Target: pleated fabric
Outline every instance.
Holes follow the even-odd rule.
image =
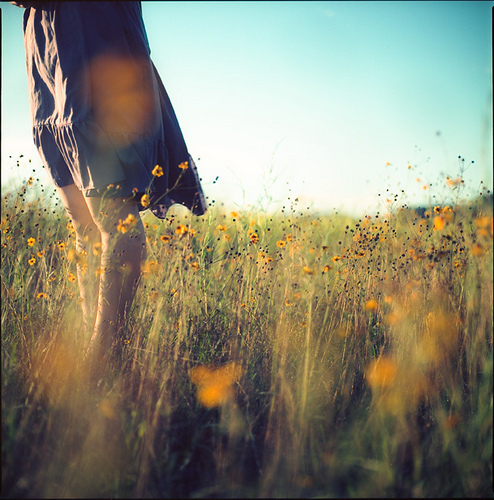
[[[61,187],[74,184],[88,196],[135,196],[139,201],[144,193],[149,194],[149,205],[140,205],[140,209],[149,208],[157,217],[164,218],[167,210],[174,202],[186,205],[196,216],[205,213],[206,203],[195,163],[189,153],[170,99],[150,56],[150,49],[143,21],[140,2],[61,2],[39,2],[25,10],[23,22],[30,105],[34,142],[47,169],[55,184]]]

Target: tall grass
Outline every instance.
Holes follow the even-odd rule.
[[[430,207],[424,214],[405,207],[358,220],[338,215],[313,216],[310,211],[301,212],[296,203],[272,215],[246,210],[230,212],[215,206],[199,219],[176,207],[163,223],[144,213],[148,242],[148,258],[129,322],[121,338],[121,355],[110,365],[102,387],[90,386],[83,354],[89,338],[81,320],[73,234],[63,209],[31,179],[22,187],[2,192],[2,496],[8,497],[233,497],[492,496],[492,414],[493,392],[492,353],[492,204],[482,196],[473,201]]]

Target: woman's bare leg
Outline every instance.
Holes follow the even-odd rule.
[[[104,360],[110,353],[113,345],[118,339],[118,334],[126,319],[135,294],[141,273],[141,265],[146,257],[145,234],[136,203],[126,203],[123,198],[106,199],[95,197],[85,197],[75,185],[58,188],[58,193],[66,208],[76,233],[76,247],[78,252],[85,254],[85,263],[77,263],[80,293],[85,323],[91,332],[90,352],[92,359],[92,370],[96,378],[105,368]],[[94,246],[100,247],[101,253],[95,257],[93,251]],[[97,267],[100,271],[96,277]]]
[[[85,197],[86,202],[101,235],[101,264],[98,306],[91,344],[95,357],[102,362],[119,338],[119,334],[126,320],[139,283],[141,272],[141,266],[146,257],[146,241],[143,224],[140,219],[138,208],[135,202],[127,202],[122,198]]]
[[[93,250],[99,251],[101,244],[101,237],[99,229],[95,223],[87,205],[84,197],[79,189],[74,184],[61,188],[57,188],[59,196],[64,204],[70,218],[76,234],[76,250],[78,254],[76,259],[77,265],[77,271],[83,317],[85,327],[86,331],[92,334],[97,307],[99,279],[96,275],[96,270],[99,263],[99,256],[95,256]]]

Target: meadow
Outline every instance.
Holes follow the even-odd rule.
[[[233,211],[214,204],[202,218],[175,206],[163,222],[144,211],[148,254],[131,316],[122,336],[120,354],[109,367],[102,385],[96,388],[89,384],[84,353],[89,339],[79,309],[74,230],[52,190],[31,177],[20,186],[3,187],[1,200],[2,498],[112,497],[116,498],[349,497],[493,497],[492,467],[493,379],[492,195],[482,189],[475,199],[461,200],[459,181],[448,179],[446,202],[415,210],[391,193],[381,213],[352,218],[337,213],[318,215],[292,200],[273,214],[251,207]]]

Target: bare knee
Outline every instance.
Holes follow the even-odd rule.
[[[112,262],[118,265],[124,265],[137,269],[146,257],[146,241],[144,228],[140,218],[136,203],[127,203],[121,198],[116,198],[105,200],[98,198],[85,198],[101,235],[103,264]]]

